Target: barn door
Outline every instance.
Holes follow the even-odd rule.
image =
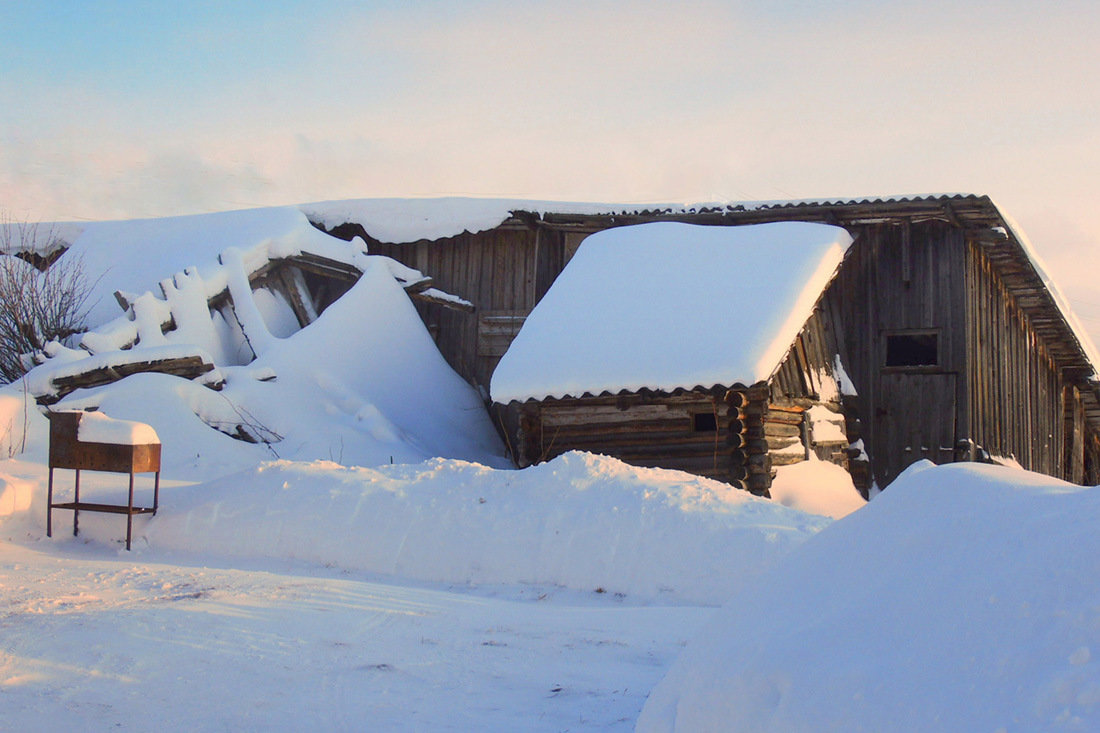
[[[883,488],[909,465],[921,459],[928,459],[938,464],[952,462],[956,436],[956,375],[952,373],[939,373],[883,372],[880,376],[880,389],[875,417],[874,444],[871,455],[876,483]]]

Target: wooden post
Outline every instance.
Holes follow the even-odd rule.
[[[127,525],[126,548],[129,552],[131,548],[133,509],[134,483],[134,474],[132,470],[129,473],[128,499],[127,510]]]
[[[52,537],[52,533],[53,481],[54,468],[51,466],[48,472],[48,485],[47,508],[47,537]]]
[[[75,469],[75,485],[74,504],[79,505],[80,499],[80,469]],[[79,509],[74,507],[74,516],[73,535],[78,536],[78,523]]]

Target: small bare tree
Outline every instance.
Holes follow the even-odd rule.
[[[38,352],[51,340],[62,341],[85,330],[85,321],[90,306],[88,302],[91,291],[81,259],[67,257],[51,258],[59,244],[54,230],[39,231],[39,225],[19,222],[0,221],[0,383],[9,383],[20,378],[27,370],[23,356]]]

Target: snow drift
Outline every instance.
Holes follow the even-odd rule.
[[[435,459],[419,464],[350,469],[327,461],[304,463],[277,461],[201,485],[162,491],[161,513],[137,531],[147,539],[147,552],[175,551],[226,558],[291,559],[420,580],[460,584],[542,584],[626,594],[633,599],[716,605],[830,521],[759,499],[725,484],[675,471],[636,468],[602,456],[572,452],[550,462],[521,471],[499,470],[461,461]],[[104,525],[102,540],[111,541],[118,528]]]
[[[723,610],[686,650],[648,700],[638,730],[818,731],[927,731],[1096,730],[1100,725],[1100,589],[1096,582],[1100,552],[1100,491],[1017,470],[980,464],[956,464],[935,468],[925,461],[910,468],[864,509],[836,523],[797,549]]]
[[[76,391],[57,404],[54,409],[81,409],[96,407],[110,417],[149,423],[162,439],[165,477],[175,479],[203,480],[224,475],[272,458],[325,459],[360,465],[417,462],[436,456],[473,460],[495,466],[507,465],[503,449],[477,393],[444,362],[408,298],[382,261],[367,257],[361,280],[313,323],[285,338],[272,337],[262,355],[249,365],[220,368],[226,386],[217,392],[197,382],[155,373],[136,374],[107,386]],[[271,445],[245,443],[229,437],[240,424]],[[22,403],[10,388],[1,392],[0,410],[9,406],[14,420]]]

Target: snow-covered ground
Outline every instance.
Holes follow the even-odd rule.
[[[690,635],[712,611],[697,607],[638,607],[609,594],[571,593],[552,587],[527,586],[456,591],[442,585],[382,582],[353,573],[272,562],[243,567],[194,566],[180,560],[121,557],[101,547],[75,547],[69,543],[37,549],[4,544],[0,557],[0,729],[15,731],[86,730],[521,730],[630,729],[646,695]]]
[[[1098,587],[1100,492],[1014,469],[980,465],[914,466],[866,507],[837,522],[722,489],[721,485],[674,472],[635,470],[608,458],[569,454],[533,470],[507,471],[449,459],[367,469],[322,462],[275,461],[200,484],[169,480],[158,517],[138,517],[134,552],[121,550],[122,519],[111,515],[83,515],[78,539],[68,534],[68,511],[55,513],[55,538],[44,538],[42,463],[16,459],[0,465],[0,730],[108,729],[553,730],[640,730],[1088,731],[1100,724],[1100,591]],[[105,497],[120,490],[110,474],[87,474],[86,490]]]
[[[54,537],[46,538],[47,424],[25,388],[71,358],[98,358],[60,352],[25,383],[0,388],[0,730],[525,730],[632,729],[638,720],[644,730],[1097,730],[1100,726],[1099,493],[1017,470],[978,466],[914,467],[866,507],[843,472],[818,460],[780,469],[771,502],[686,473],[632,467],[604,457],[573,453],[524,471],[511,470],[478,394],[448,368],[384,259],[353,252],[364,277],[304,330],[261,291],[250,297],[253,362],[241,357],[241,332],[203,322],[205,308],[174,310],[171,348],[200,347],[215,360],[222,391],[166,374],[145,373],[67,396],[54,409],[89,409],[151,426],[164,448],[160,512],[135,518],[133,552],[122,549],[125,521],[117,515],[81,513],[79,538],[71,536],[71,511],[54,512]],[[82,240],[89,262],[113,261],[101,248],[128,236],[139,266],[114,259],[112,288],[151,288],[160,256],[190,270],[166,282],[165,293],[181,295],[202,277],[241,277],[242,267],[204,271],[200,256],[268,252],[332,246],[293,210],[274,210],[274,220],[252,212],[220,219],[218,236],[187,253],[198,219],[124,224]],[[120,502],[126,485],[118,474],[84,473],[83,499]],[[72,471],[57,472],[58,499],[71,495]],[[225,434],[242,425],[262,442],[247,443]],[[151,495],[150,476],[136,485],[139,504]]]
[[[609,595],[567,593],[557,588],[523,587],[458,593],[446,587],[375,581],[360,575],[267,562],[262,568],[223,568],[123,558],[85,548],[59,547],[41,551],[6,545],[0,564],[3,600],[0,604],[0,705],[3,730],[558,730],[588,728],[630,729],[643,700],[685,640],[710,611],[696,607],[636,607]]]
[[[935,467],[925,461],[912,466],[870,504],[807,541],[711,619],[648,699],[639,730],[819,731],[1094,731],[1100,729],[1100,572],[1100,491],[1005,467],[967,463]]]
[[[3,730],[106,729],[542,730],[631,729],[648,693],[692,635],[721,603],[829,522],[685,473],[629,467],[613,459],[573,453],[521,473],[450,459],[372,468],[345,467],[328,461],[274,461],[203,483],[166,480],[157,517],[136,517],[134,552],[121,549],[124,521],[116,515],[81,513],[79,538],[70,534],[72,512],[55,510],[53,539],[45,538],[44,467],[38,459],[0,462],[0,703]],[[117,475],[84,473],[82,495],[121,502],[125,488]],[[71,491],[72,473],[58,470],[58,491]],[[147,478],[137,485],[139,501],[152,491]]]

